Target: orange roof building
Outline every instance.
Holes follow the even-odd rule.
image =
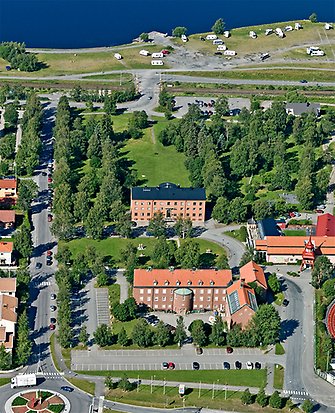
[[[316,234],[316,236],[335,236],[335,218],[332,214],[326,213],[325,214],[319,215],[317,219]]]
[[[267,262],[278,263],[295,263],[303,259],[302,255],[308,242],[307,236],[271,236],[264,240],[256,240],[256,251],[265,253]],[[321,236],[311,236],[310,240],[314,247],[315,256],[324,255],[328,257],[333,264],[335,264],[335,237]]]
[[[0,242],[0,265],[5,266],[12,265],[12,258],[13,246],[13,242]]]
[[[5,179],[0,179],[0,199],[9,198],[16,198],[17,196],[17,180],[14,178],[3,178]]]
[[[15,221],[15,211],[13,210],[0,210],[0,226],[6,228],[10,228],[14,225]]]
[[[240,324],[242,328],[246,327],[257,310],[258,308],[257,302],[254,290],[249,286],[241,279],[230,286],[227,290],[226,320],[227,320],[230,327],[236,324]]]
[[[258,285],[264,289],[267,289],[267,284],[265,275],[263,270],[262,267],[257,264],[253,261],[251,261],[246,264],[240,268],[240,278],[244,280],[245,282],[249,284],[254,282]]]
[[[214,310],[223,311],[226,303],[226,290],[232,283],[232,274],[231,270],[200,269],[201,270],[181,269],[174,269],[135,269],[134,276],[133,296],[138,304],[145,304],[154,310],[158,310],[173,311],[177,313],[186,313],[192,310]]]
[[[7,351],[10,352],[12,351],[14,343],[15,331],[17,320],[17,316],[18,300],[15,296],[16,288],[16,278],[1,278],[0,281],[0,345],[4,345]]]

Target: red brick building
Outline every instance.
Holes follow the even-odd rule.
[[[155,213],[161,212],[167,222],[173,222],[180,216],[191,219],[194,223],[203,224],[205,220],[206,196],[204,188],[183,188],[177,185],[170,183],[163,183],[156,187],[134,187],[131,191],[131,214],[132,220],[138,223],[147,224]]]
[[[224,311],[226,304],[227,289],[232,283],[232,274],[231,270],[200,269],[201,270],[179,269],[135,269],[134,274],[134,279],[133,296],[138,304],[142,303],[155,310],[169,310],[178,313],[184,313],[194,310],[213,310]]]
[[[246,284],[254,283],[254,282],[260,287],[262,287],[265,291],[267,288],[267,283],[263,268],[253,261],[251,261],[246,264],[240,268],[240,276],[241,280],[244,280]]]
[[[227,290],[227,304],[226,308],[225,319],[230,327],[236,324],[240,324],[242,328],[246,327],[258,308],[257,302],[254,290],[249,286],[241,279],[230,286]]]

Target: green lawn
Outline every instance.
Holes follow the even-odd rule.
[[[0,377],[0,387],[7,384],[11,382],[10,378],[4,378]]]
[[[273,384],[275,389],[283,389],[284,377],[284,367],[280,365],[276,365],[274,373],[274,382]]]
[[[159,142],[156,133],[163,126],[154,125],[155,138],[152,135],[152,128],[147,128],[144,132],[144,136],[139,140],[130,139],[124,147],[123,152],[126,158],[134,162],[133,169],[137,171],[137,174],[140,181],[149,186],[155,186],[164,182],[170,182],[184,186],[190,186],[187,169],[184,164],[185,158],[184,154],[178,153],[174,146],[165,147]]]
[[[286,229],[284,230],[283,231],[284,235],[287,236],[304,236],[306,235],[306,231],[304,230],[292,230]]]
[[[95,383],[83,379],[73,378],[67,378],[67,380],[75,386],[84,391],[92,395],[96,394],[95,393]]]
[[[267,371],[263,369],[261,370],[200,370],[196,371],[192,370],[176,370],[138,371],[127,371],[125,375],[129,378],[151,379],[154,375],[156,380],[176,381],[185,382],[194,382],[211,383],[219,381],[220,384],[225,384],[235,386],[240,386],[261,387],[266,385],[266,377]],[[122,371],[118,372],[114,371],[83,371],[82,374],[90,375],[105,376],[111,374],[115,377],[119,377],[122,375]]]
[[[109,299],[110,307],[112,307],[116,304],[120,303],[120,285],[118,284],[115,284],[108,286],[109,294]]]
[[[62,371],[62,370],[59,365],[55,353],[55,343],[57,339],[55,332],[54,334],[53,332],[50,338],[50,348],[51,354],[53,361],[53,362],[55,366],[58,371]]]
[[[277,355],[281,355],[285,354],[285,352],[284,348],[281,343],[276,343],[275,348],[275,354]]]

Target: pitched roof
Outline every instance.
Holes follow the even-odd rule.
[[[12,178],[7,178],[3,179],[0,179],[0,187],[1,189],[10,188],[15,188],[17,187],[17,183],[16,179]]]
[[[15,222],[15,211],[13,210],[0,210],[0,222],[7,223]]]
[[[216,285],[217,286],[228,286],[232,281],[232,274],[231,270],[199,269],[201,270],[181,269],[176,269],[172,270],[166,269],[154,269],[150,270],[142,269],[135,269],[134,274],[134,287],[147,286],[167,286],[167,285],[179,287],[179,288],[183,287],[203,287]]]
[[[313,113],[318,114],[320,110],[320,104],[318,103],[312,103],[306,102],[308,103],[288,103],[286,104],[286,108],[287,110],[291,110],[293,111],[295,115],[300,115],[304,113]]]
[[[0,278],[0,292],[16,292],[16,278]]]
[[[241,279],[244,279],[246,283],[258,282],[263,288],[267,289],[267,284],[264,272],[262,268],[257,264],[253,261],[250,261],[242,267],[240,269],[240,273]]]
[[[155,187],[133,187],[131,190],[131,198],[135,200],[206,200],[205,188],[183,188],[172,183],[167,182]]]
[[[17,316],[16,309],[18,305],[18,300],[16,297],[5,295],[0,295],[0,320],[4,319],[5,320],[10,321],[15,323],[17,320]]]
[[[303,251],[308,240],[307,236],[282,236],[278,237],[267,237],[265,246],[263,241],[256,240],[256,250],[261,251],[266,251],[270,254],[284,254],[301,255]],[[335,254],[335,237],[319,236],[312,236],[311,239],[315,246],[316,250],[319,249],[322,254]]]
[[[269,236],[277,236],[281,235],[281,233],[278,226],[276,221],[272,218],[265,218],[265,219],[258,221],[258,227],[260,232],[260,236],[262,239]]]
[[[227,294],[229,310],[231,315],[242,309],[246,305],[254,311],[258,310],[257,302],[254,290],[243,282],[242,280],[238,280],[230,286],[227,290]]]
[[[319,215],[317,219],[316,234],[316,236],[335,236],[335,218],[332,214],[326,213],[325,214]]]
[[[13,250],[13,242],[0,242],[0,252],[3,253],[11,253]]]

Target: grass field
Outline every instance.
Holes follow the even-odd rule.
[[[123,150],[125,157],[134,163],[133,168],[137,171],[138,177],[142,182],[149,186],[155,186],[163,182],[171,182],[185,186],[189,186],[190,182],[188,178],[188,173],[184,164],[185,157],[183,153],[178,153],[174,146],[164,147],[158,140],[156,133],[162,126],[154,125],[154,137],[152,134],[152,128],[145,129],[143,138],[137,140],[131,139],[127,142]]]
[[[98,52],[80,53],[70,54],[72,53],[38,53],[37,57],[40,62],[44,63],[46,67],[38,71],[38,76],[63,75],[108,71],[115,70],[130,69],[151,68],[151,56],[146,57],[139,55],[139,51],[144,47],[152,53],[160,51],[162,47],[158,45],[146,45],[140,44],[133,47],[127,47],[121,46],[112,48],[107,52],[102,51]],[[12,75],[19,72],[13,70],[8,73],[5,69],[6,62],[0,59],[0,71],[1,75]],[[119,52],[124,58],[119,61],[114,58],[114,53]],[[36,76],[36,72],[27,73],[20,72],[20,74],[28,77],[32,76]],[[169,68],[165,64],[164,68]]]
[[[95,384],[96,383],[85,380],[76,378],[67,378],[67,380],[75,386],[84,391],[92,395],[94,395],[95,391]]]
[[[283,231],[284,235],[287,236],[304,236],[306,235],[306,231],[304,230],[292,230],[286,229],[284,230]]]
[[[277,355],[281,355],[285,354],[285,352],[284,348],[281,343],[276,343],[275,348],[275,354]]]
[[[273,385],[275,389],[283,389],[284,379],[284,367],[280,365],[276,365],[274,373],[274,381]]]
[[[9,378],[0,378],[0,387],[9,383],[10,383],[11,379]]]
[[[88,246],[93,246],[102,257],[112,257],[115,261],[117,265],[123,265],[121,257],[121,251],[125,248],[127,244],[131,243],[136,246],[142,243],[145,247],[144,251],[140,251],[147,256],[151,255],[154,244],[158,241],[154,238],[138,238],[134,239],[112,238],[108,238],[101,240],[96,240],[85,238],[73,240],[67,243],[73,255],[75,256],[80,252],[85,251]],[[200,245],[200,251],[202,254],[206,253],[206,250],[211,249],[213,253],[218,254],[224,253],[224,249],[218,244],[202,239],[195,239]]]
[[[225,384],[235,386],[263,387],[266,383],[266,377],[267,371],[263,369],[261,370],[197,370],[199,371],[191,370],[168,370],[146,371],[136,371],[134,370],[125,372],[128,378],[152,379],[154,375],[156,380],[176,381],[185,382],[194,382],[211,383],[219,381],[220,384]],[[115,377],[119,377],[122,372],[100,371],[86,371],[81,374],[106,376],[110,374]]]

